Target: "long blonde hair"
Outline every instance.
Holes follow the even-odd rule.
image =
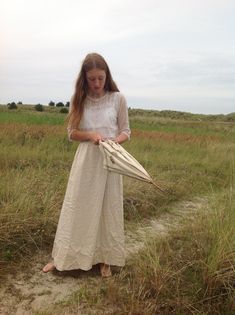
[[[89,53],[85,58],[82,64],[80,72],[76,81],[75,91],[71,100],[71,105],[70,103],[71,108],[70,112],[67,118],[69,125],[76,127],[78,127],[82,117],[84,110],[84,105],[88,90],[88,86],[86,77],[86,73],[91,70],[96,69],[105,71],[106,75],[106,79],[104,87],[105,91],[119,91],[119,90],[115,82],[114,82],[110,71],[108,65],[105,60],[102,56],[96,53]]]

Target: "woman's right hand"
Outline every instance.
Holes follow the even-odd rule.
[[[93,132],[91,133],[90,134],[90,141],[94,144],[98,145],[100,143],[98,142],[103,140],[103,137],[98,133]]]

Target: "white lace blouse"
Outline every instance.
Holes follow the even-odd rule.
[[[71,142],[70,135],[74,129],[78,129],[82,131],[93,131],[101,134],[105,138],[112,139],[119,135],[119,134],[124,133],[130,138],[130,132],[128,115],[128,111],[125,98],[120,92],[107,92],[105,95],[99,98],[93,98],[89,96],[86,97],[83,116],[81,120],[78,128],[68,126],[68,137]]]

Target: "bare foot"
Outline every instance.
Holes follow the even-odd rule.
[[[101,276],[104,278],[111,277],[112,275],[112,274],[111,270],[110,265],[104,264],[100,264],[100,268]]]
[[[45,274],[46,273],[54,270],[55,268],[55,266],[53,262],[49,262],[47,265],[46,264],[42,270]]]

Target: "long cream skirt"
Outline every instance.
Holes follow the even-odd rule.
[[[122,176],[103,169],[103,158],[98,146],[88,142],[82,142],[78,147],[71,169],[66,192],[57,228],[52,254],[56,268],[61,271],[66,270],[78,269],[87,270],[91,269],[93,264],[102,263],[119,266],[123,266],[125,262],[124,237]]]

